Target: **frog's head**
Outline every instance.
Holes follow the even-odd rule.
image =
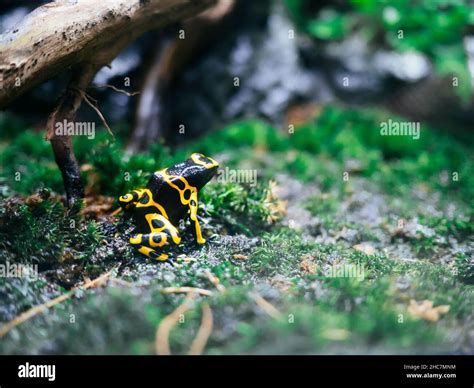
[[[142,190],[134,190],[130,193],[128,193],[119,197],[119,201],[120,205],[124,211],[130,210],[136,206],[136,204],[140,198],[142,193]]]
[[[190,185],[197,188],[199,190],[213,178],[217,171],[219,164],[216,160],[199,153],[193,153],[185,162],[177,164],[167,169],[167,173],[185,178]]]
[[[191,166],[190,170],[195,171],[187,178],[190,185],[195,187],[199,190],[212,179],[217,172],[219,165],[217,161],[200,153],[193,153],[187,161],[188,161]]]

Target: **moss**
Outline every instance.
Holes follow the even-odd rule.
[[[436,190],[457,193],[463,201],[473,197],[474,186],[471,171],[474,163],[471,157],[466,157],[470,146],[441,134],[426,126],[422,126],[420,139],[415,140],[407,136],[380,136],[380,123],[395,118],[386,112],[378,110],[343,108],[329,105],[321,111],[314,121],[298,126],[292,133],[282,132],[261,121],[244,121],[233,124],[202,139],[183,146],[173,152],[161,144],[154,145],[148,153],[125,157],[122,153],[123,144],[120,139],[113,141],[105,131],[99,131],[94,139],[81,138],[75,139],[76,154],[80,163],[93,166],[83,174],[97,193],[115,195],[145,182],[150,171],[172,164],[197,151],[214,156],[222,152],[228,152],[230,166],[237,164],[247,150],[280,154],[277,165],[262,169],[264,174],[271,174],[279,170],[285,170],[304,180],[318,180],[328,189],[347,169],[339,164],[355,159],[358,165],[356,173],[370,177],[385,187],[400,193],[413,181],[426,182]],[[54,163],[49,145],[43,138],[42,134],[22,131],[2,152],[2,174],[13,189],[23,193],[30,193],[41,187],[49,187],[56,191],[63,191],[60,176]],[[443,181],[438,178],[443,171],[447,173],[449,179]],[[22,174],[20,181],[15,179],[16,171]],[[229,153],[229,147],[235,151]]]
[[[47,200],[31,205],[27,205],[20,200],[17,202],[8,200],[3,202],[0,211],[0,264],[37,264],[40,272],[50,271],[52,280],[66,287],[70,287],[82,280],[84,276],[95,276],[101,273],[110,266],[115,254],[115,249],[112,241],[106,252],[100,253],[100,258],[96,256],[100,243],[105,238],[104,224],[98,224],[94,221],[80,219],[79,213],[67,213],[62,204],[58,202]]]
[[[472,258],[465,253],[458,253],[455,262],[455,272],[460,279],[467,284],[474,285],[474,262]]]
[[[458,214],[453,217],[445,216],[436,216],[429,214],[420,214],[420,223],[434,229],[437,234],[444,236],[453,236],[460,239],[463,239],[474,233],[474,225],[472,218],[471,210],[468,209],[468,212],[463,214]]]
[[[271,218],[273,202],[268,199],[268,182],[258,182],[257,186],[252,186],[230,182],[225,183],[209,184],[201,194],[202,207],[206,214],[213,218],[216,221],[222,223],[231,232],[241,232],[251,235],[257,230],[261,230],[270,227],[269,217]]]
[[[62,190],[63,186],[60,173],[54,161],[49,143],[45,140],[43,134],[27,131],[23,131],[8,145],[3,147],[2,152],[0,152],[0,175],[5,178],[8,185],[14,190],[18,192],[30,194],[39,189],[48,188],[58,191]]]
[[[452,269],[437,265],[427,264],[422,264],[418,269],[413,295],[416,300],[422,300],[427,299],[433,301],[435,306],[440,305],[450,305],[449,315],[457,319],[468,318],[472,312],[474,307],[474,302],[470,296],[472,293],[472,286],[468,284],[463,284],[460,280],[459,273]]]

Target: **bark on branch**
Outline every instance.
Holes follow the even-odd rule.
[[[128,44],[147,30],[162,27],[172,22],[195,15],[216,2],[213,0],[62,0],[49,3],[36,9],[24,18],[22,22],[13,29],[0,37],[0,108],[4,107],[15,98],[34,86],[56,75],[67,68],[85,62],[99,67],[107,64]]]
[[[52,146],[56,162],[61,172],[66,192],[66,201],[69,208],[73,207],[75,200],[84,196],[84,188],[81,180],[80,169],[73,152],[72,140],[70,136],[66,135],[58,135],[55,131],[55,123],[67,121],[68,122],[73,121],[82,101],[84,91],[92,80],[99,67],[91,64],[86,65],[77,65],[73,70],[71,79],[64,93],[60,98],[55,108],[48,118],[46,138],[51,141]]]

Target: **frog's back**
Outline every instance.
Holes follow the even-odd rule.
[[[181,218],[187,213],[188,207],[182,204],[180,200],[180,195],[178,191],[169,185],[165,184],[161,188],[158,192],[153,192],[153,201],[161,207],[165,211],[159,213],[162,214],[172,222],[175,226]]]

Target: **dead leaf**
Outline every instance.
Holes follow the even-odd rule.
[[[308,274],[315,274],[317,270],[317,264],[310,260],[306,258],[300,262],[300,269],[303,273]]]
[[[447,313],[450,309],[450,305],[441,305],[433,308],[433,302],[429,300],[426,300],[419,302],[412,299],[408,307],[408,311],[413,317],[420,318],[430,321],[434,322],[439,320],[441,314]]]
[[[94,166],[91,164],[84,164],[80,166],[80,170],[83,172],[86,172],[94,170]]]
[[[86,217],[95,219],[99,219],[99,217],[107,215],[111,210],[115,200],[113,197],[109,197],[101,195],[96,195],[94,196],[86,196],[84,200],[85,204],[84,208],[81,210],[81,214]]]
[[[286,213],[287,209],[287,202],[280,199],[277,194],[278,188],[278,184],[274,181],[270,181],[266,197],[264,201],[265,206],[269,210],[269,214],[266,221],[270,224],[274,223],[281,219]]]
[[[248,260],[248,256],[241,254],[234,254],[233,257],[233,259],[240,260]]]
[[[283,278],[285,277],[279,276],[277,275],[276,277],[272,278],[269,280],[269,284],[274,287],[275,287],[284,292],[286,292],[290,291],[290,290],[293,285],[293,283],[287,279]]]

